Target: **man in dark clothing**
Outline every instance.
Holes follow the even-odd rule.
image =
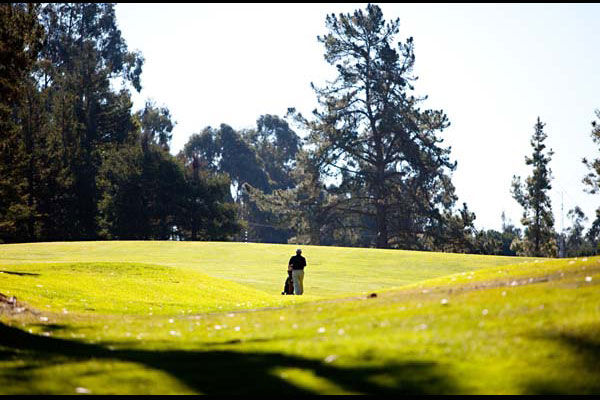
[[[295,295],[303,295],[303,287],[304,269],[306,265],[306,259],[300,254],[302,253],[301,249],[296,249],[296,255],[291,257],[289,263],[288,268],[288,272],[291,268]]]

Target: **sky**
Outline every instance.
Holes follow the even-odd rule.
[[[524,177],[531,175],[531,168],[525,165],[525,157],[532,154],[530,142],[538,116],[545,123],[546,143],[554,152],[550,166],[553,178],[550,194],[557,231],[571,226],[566,213],[575,206],[581,207],[591,223],[600,204],[600,196],[585,193],[582,180],[587,171],[581,160],[600,157],[598,146],[591,139],[591,121],[595,119],[594,110],[600,109],[600,23],[600,4],[379,4],[386,20],[400,18],[400,31],[395,43],[412,36],[415,43],[415,93],[428,96],[423,108],[444,110],[452,125],[439,135],[452,150],[451,157],[458,165],[452,176],[460,206],[465,202],[476,215],[475,226],[479,229],[501,229],[501,213],[519,227],[523,209],[509,194],[513,175]],[[366,7],[366,3],[304,4],[121,4],[116,6],[117,22],[130,50],[140,50],[145,59],[142,75],[142,92],[134,94],[134,109],[141,109],[147,99],[168,107],[175,121],[170,152],[177,153],[193,133],[225,123],[236,129],[255,127],[258,116],[265,114],[285,116],[288,107],[294,107],[308,117],[318,104],[310,83],[322,86],[335,77],[335,69],[324,60],[324,46],[317,41],[317,36],[326,34],[325,17],[329,14],[349,13]]]

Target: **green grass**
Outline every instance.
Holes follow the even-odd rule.
[[[6,267],[18,270],[18,272],[8,271],[3,274],[3,285],[9,288],[4,293],[26,299],[31,306],[44,311],[85,313],[89,311],[95,314],[117,315],[130,314],[142,315],[165,314],[192,314],[273,306],[311,300],[311,297],[276,296],[226,280],[211,277],[197,272],[150,264],[130,263],[99,263],[60,263],[52,264],[40,263]]]
[[[72,262],[82,263],[89,262],[147,263],[189,270],[224,279],[270,293],[277,294],[281,292],[289,258],[295,253],[296,245],[207,242],[121,241],[101,242],[68,242],[6,245],[0,246],[0,262],[16,265],[37,262],[47,263]],[[314,246],[302,246],[303,254],[307,259],[306,280],[305,284],[307,292],[317,296],[340,295],[365,292],[412,283],[457,272],[472,271],[482,268],[515,263],[515,258],[495,256],[465,255],[441,253]]]
[[[581,394],[600,393],[600,259],[549,260],[304,246],[307,259],[306,296],[281,296],[286,263],[295,246],[220,243],[119,242],[0,245],[0,293],[15,295],[32,309],[19,312],[0,308],[0,394],[137,393],[275,394],[346,393],[399,394]],[[361,294],[377,291],[375,299]]]

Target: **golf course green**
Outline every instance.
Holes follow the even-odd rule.
[[[591,394],[600,392],[600,257],[557,259],[485,256],[426,252],[311,246],[301,246],[307,261],[304,296],[281,296],[287,263],[297,246],[289,245],[209,242],[133,241],[0,244],[0,394],[502,394]]]

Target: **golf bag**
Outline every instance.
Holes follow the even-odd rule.
[[[280,294],[285,295],[293,295],[294,293],[293,281],[292,276],[292,272],[288,270],[288,276],[284,284],[284,289],[282,293]]]

